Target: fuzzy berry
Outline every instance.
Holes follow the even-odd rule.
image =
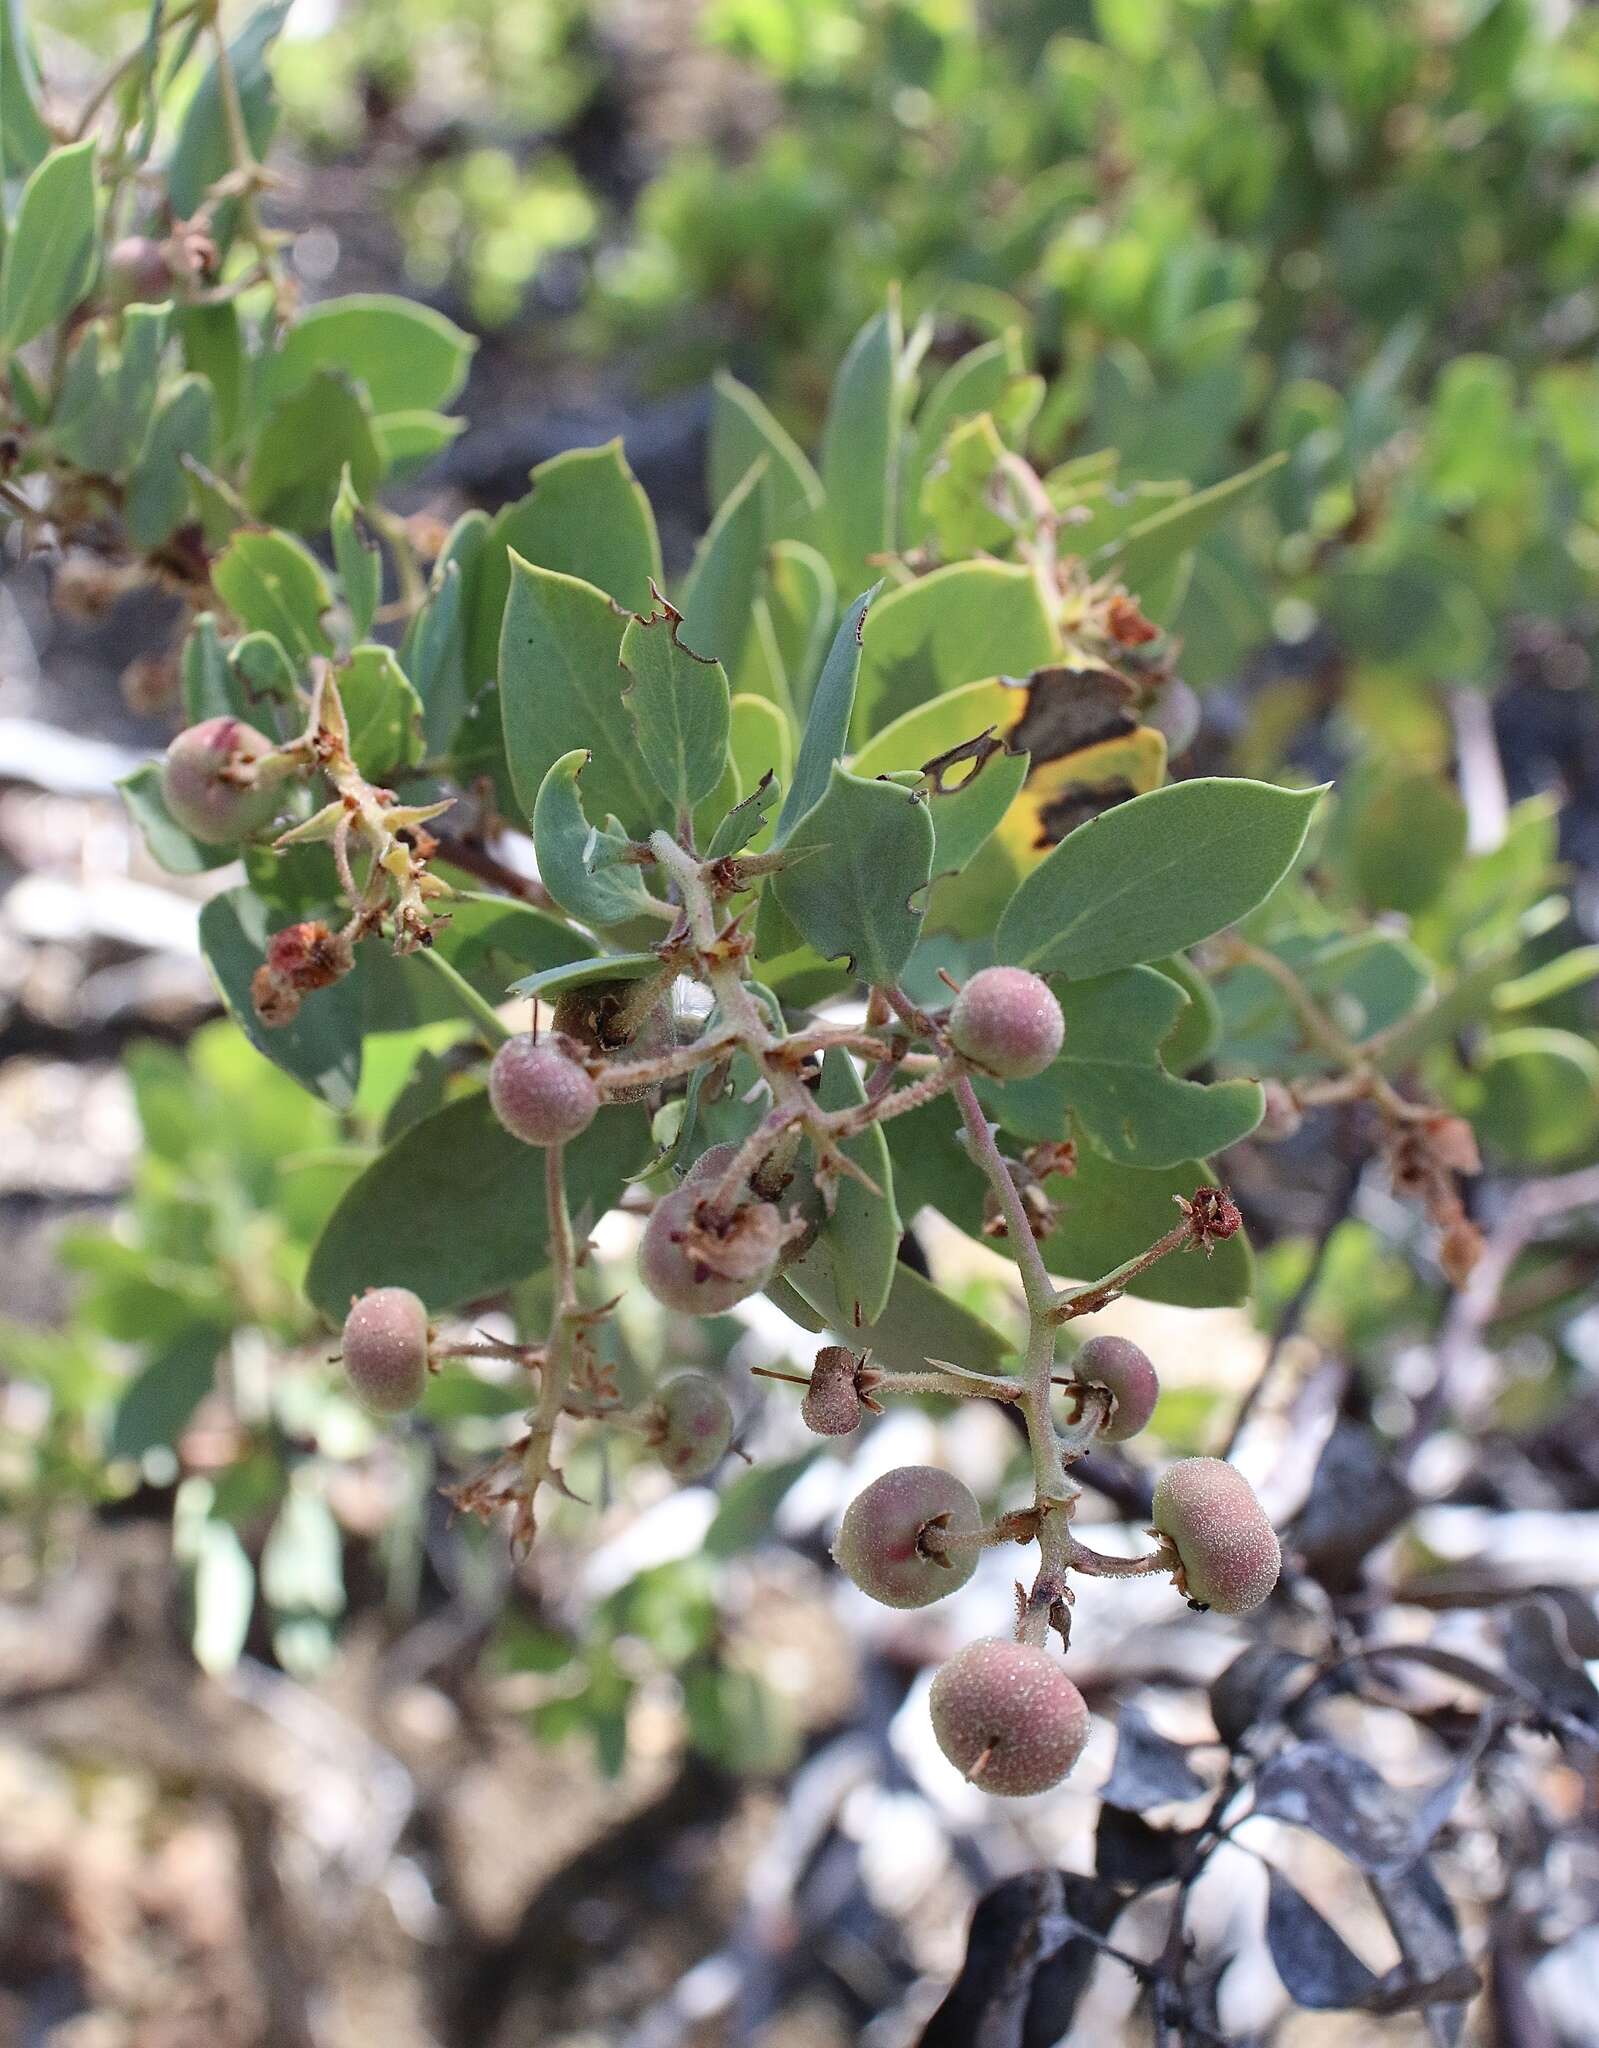
[[[1101,1441],[1113,1443],[1125,1441],[1141,1432],[1149,1422],[1159,1397],[1159,1380],[1151,1360],[1142,1348],[1125,1338],[1108,1334],[1089,1338],[1071,1363],[1072,1375],[1080,1382],[1105,1388],[1114,1400],[1109,1418],[1098,1433]]]
[[[509,1039],[498,1048],[489,1071],[489,1099],[496,1118],[509,1133],[530,1145],[548,1147],[572,1140],[588,1128],[600,1106],[598,1091],[585,1070],[554,1045],[523,1034]]]
[[[850,1503],[832,1549],[835,1561],[860,1590],[886,1606],[904,1609],[923,1607],[962,1587],[977,1566],[977,1546],[962,1545],[947,1556],[933,1555],[922,1543],[930,1527],[955,1535],[975,1533],[981,1520],[977,1501],[963,1482],[945,1470],[928,1466],[906,1466],[881,1475]]]
[[[651,1437],[656,1453],[668,1471],[685,1484],[704,1477],[722,1460],[730,1445],[735,1422],[728,1398],[719,1384],[705,1373],[690,1371],[676,1375],[662,1386],[655,1408],[655,1426]]]
[[[706,1316],[722,1313],[767,1285],[775,1273],[786,1233],[774,1204],[747,1202],[725,1221],[706,1208],[704,1185],[687,1183],[663,1198],[652,1213],[639,1252],[639,1275],[645,1287],[663,1306],[686,1314]]]
[[[956,1654],[934,1678],[929,1701],[933,1729],[943,1753],[968,1780],[988,1792],[1003,1796],[1026,1796],[1047,1790],[1069,1774],[1085,1746],[1090,1724],[1086,1703],[1057,1660],[1041,1647],[996,1638],[977,1641]]]
[[[1045,981],[1027,971],[1012,967],[992,967],[979,971],[962,987],[950,1010],[948,1024],[950,1042],[961,1055],[1001,1080],[1027,1079],[1042,1073],[1060,1053],[1064,1038],[1064,1019],[1058,1002]]]
[[[844,1346],[825,1346],[817,1353],[801,1409],[802,1418],[806,1426],[816,1434],[832,1436],[849,1434],[859,1425],[861,1404],[856,1382],[860,1363],[855,1353]]]
[[[1271,1594],[1280,1572],[1280,1549],[1276,1535],[1246,1479],[1234,1467],[1214,1457],[1194,1457],[1177,1462],[1163,1473],[1154,1487],[1152,1525],[1175,1548],[1181,1568],[1178,1584],[1191,1601],[1225,1614],[1241,1614],[1257,1607]]]
[[[274,751],[273,742],[256,728],[233,716],[220,716],[185,729],[172,740],[164,759],[161,779],[163,800],[173,820],[195,840],[207,845],[233,845],[270,822],[280,805],[276,787],[255,781],[252,766]]]
[[[427,1309],[417,1294],[398,1286],[368,1290],[354,1302],[345,1322],[342,1339],[343,1362],[352,1388],[366,1407],[382,1414],[399,1414],[418,1405],[428,1380],[429,1326]]]

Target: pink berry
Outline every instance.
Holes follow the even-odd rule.
[[[1003,1080],[1027,1079],[1042,1073],[1060,1053],[1064,1038],[1064,1021],[1060,1006],[1047,984],[1035,974],[1013,967],[992,967],[979,971],[963,986],[950,1010],[948,1024],[950,1041],[957,1051],[977,1066]]]
[[[929,1529],[956,1535],[975,1533],[982,1523],[977,1501],[965,1484],[949,1472],[931,1466],[909,1466],[889,1471],[870,1484],[848,1506],[832,1549],[836,1562],[861,1591],[885,1605],[903,1610],[925,1606],[960,1588],[971,1576],[977,1564],[977,1546],[961,1545],[946,1556],[923,1544]]]
[[[509,1133],[530,1145],[546,1147],[570,1141],[588,1128],[601,1105],[597,1090],[585,1070],[554,1045],[523,1034],[503,1042],[494,1056],[489,1073],[489,1099],[496,1118]]]
[[[416,1294],[400,1286],[370,1289],[354,1302],[343,1327],[342,1348],[344,1366],[354,1392],[367,1407],[382,1414],[398,1414],[415,1407],[422,1397],[428,1378],[429,1329],[427,1308]]]
[[[659,1201],[646,1228],[639,1255],[639,1273],[645,1287],[663,1306],[687,1314],[705,1316],[721,1314],[766,1285],[774,1275],[786,1234],[775,1205],[749,1201],[724,1220],[709,1210],[703,1185],[690,1181]]]
[[[272,741],[251,724],[231,716],[220,716],[185,729],[170,744],[162,766],[162,795],[170,816],[193,839],[207,845],[234,844],[269,823],[280,806],[277,786],[256,780],[254,764],[275,751]]]
[[[725,1456],[733,1435],[734,1419],[729,1400],[720,1385],[704,1373],[689,1371],[674,1376],[661,1387],[656,1406],[653,1442],[661,1462],[679,1481],[692,1482],[706,1476]]]
[[[981,1789],[1002,1796],[1026,1796],[1047,1790],[1068,1775],[1086,1744],[1090,1721],[1082,1695],[1055,1658],[1042,1648],[998,1638],[977,1641],[956,1654],[936,1675],[930,1693],[930,1715],[939,1746],[952,1764]]]
[[[1110,1416],[1099,1432],[1101,1442],[1125,1442],[1143,1430],[1153,1414],[1161,1390],[1155,1368],[1142,1348],[1123,1337],[1106,1334],[1089,1339],[1071,1362],[1071,1372],[1079,1382],[1103,1387],[1114,1397]]]
[[[1240,1614],[1258,1607],[1272,1592],[1280,1572],[1280,1549],[1276,1535],[1246,1479],[1234,1467],[1214,1457],[1193,1457],[1174,1464],[1161,1475],[1154,1488],[1152,1524],[1175,1548],[1182,1569],[1178,1584],[1191,1601],[1225,1614]]]

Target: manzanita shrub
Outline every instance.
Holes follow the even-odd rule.
[[[212,9],[155,10],[149,42],[65,142],[46,131],[8,7],[6,164],[19,179],[0,266],[5,502],[20,547],[56,550],[66,591],[157,583],[180,598],[183,731],[124,790],[154,858],[181,875],[242,861],[243,880],[206,901],[200,937],[223,1001],[258,1051],[334,1112],[351,1107],[371,1043],[440,1019],[462,1025],[449,1056],[419,1060],[387,1133],[321,1221],[304,1280],[367,1407],[394,1416],[477,1355],[526,1374],[526,1427],[453,1497],[532,1545],[578,1433],[626,1432],[685,1482],[714,1476],[736,1430],[726,1388],[697,1371],[628,1384],[588,1241],[609,1211],[642,1216],[637,1280],[669,1316],[715,1317],[762,1293],[819,1341],[802,1412],[818,1435],[845,1436],[892,1398],[982,1399],[1014,1411],[1031,1451],[1029,1497],[992,1512],[939,1467],[891,1471],[855,1500],[836,1539],[839,1566],[874,1599],[919,1608],[965,1582],[985,1545],[1036,1553],[1015,1611],[940,1673],[930,1708],[944,1753],[982,1788],[1023,1795],[1058,1782],[1083,1748],[1087,1710],[1058,1657],[1069,1641],[1073,1576],[1166,1575],[1194,1605],[1237,1615],[1265,1602],[1279,1576],[1278,1538],[1234,1467],[1195,1457],[1159,1476],[1147,1550],[1112,1558],[1078,1539],[1076,1463],[1149,1422],[1158,1368],[1125,1339],[1071,1347],[1070,1325],[1127,1293],[1195,1307],[1244,1301],[1251,1272],[1240,1209],[1206,1162],[1254,1133],[1282,1138],[1327,1105],[1355,1105],[1448,1282],[1465,1280],[1479,1248],[1460,1190],[1483,1145],[1534,1160],[1588,1144],[1599,1122],[1591,1046],[1551,1025],[1516,1023],[1591,970],[1582,956],[1517,976],[1525,944],[1558,924],[1546,809],[1519,812],[1496,847],[1467,856],[1463,807],[1440,776],[1375,777],[1335,807],[1323,789],[1180,773],[1200,714],[1168,622],[1192,548],[1272,476],[1276,461],[1157,505],[1104,490],[1110,457],[1039,470],[1028,457],[1041,390],[1011,338],[921,374],[931,327],[906,335],[893,301],[861,331],[839,367],[814,464],[747,388],[717,382],[709,457],[714,519],[685,574],[666,575],[651,508],[615,442],[542,464],[522,500],[435,535],[384,510],[379,492],[447,440],[471,344],[445,321],[400,299],[338,299],[298,312],[261,200],[274,8],[224,43]],[[1013,1260],[1026,1312],[1020,1332],[984,1321],[901,1256],[908,1227],[927,1209]],[[473,1310],[539,1294],[548,1312],[512,1339],[472,1333]],[[165,77],[199,45],[210,61],[164,148]]]

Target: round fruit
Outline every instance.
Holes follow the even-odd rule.
[[[977,1532],[981,1519],[977,1501],[963,1482],[945,1470],[928,1466],[906,1466],[883,1474],[852,1501],[845,1513],[832,1551],[836,1562],[861,1591],[889,1607],[907,1609],[923,1607],[960,1588],[971,1577],[977,1562],[977,1545],[963,1545],[947,1556],[934,1554],[922,1545],[930,1526],[957,1535]]]
[[[185,729],[169,745],[162,768],[162,795],[169,814],[190,837],[206,845],[233,844],[270,822],[280,805],[277,787],[253,780],[252,765],[275,751],[271,740],[256,728],[233,716],[220,716]]]
[[[1078,1381],[1107,1389],[1114,1399],[1110,1415],[1098,1434],[1103,1442],[1123,1442],[1142,1431],[1151,1418],[1160,1394],[1159,1381],[1153,1364],[1142,1348],[1121,1336],[1105,1334],[1088,1339],[1071,1363],[1071,1372]]]
[[[656,1452],[664,1465],[679,1481],[690,1482],[706,1476],[725,1456],[733,1435],[734,1419],[729,1400],[719,1384],[704,1373],[689,1371],[675,1376],[663,1385],[658,1396]]]
[[[354,1392],[368,1408],[384,1414],[397,1414],[415,1407],[423,1395],[428,1376],[429,1330],[427,1308],[416,1294],[400,1286],[370,1289],[355,1301],[345,1321],[342,1339],[343,1363]]]
[[[1023,969],[993,966],[979,971],[962,987],[950,1010],[948,1027],[951,1044],[967,1059],[1002,1080],[1027,1079],[1044,1071],[1059,1054],[1064,1040],[1064,1018],[1055,996],[1043,980]]]
[[[639,1255],[639,1273],[645,1287],[663,1306],[688,1314],[706,1316],[722,1313],[765,1286],[774,1275],[784,1240],[783,1225],[774,1204],[747,1202],[724,1224],[704,1209],[704,1186],[686,1183],[659,1201],[646,1227]]]
[[[1232,1466],[1217,1458],[1195,1457],[1180,1461],[1165,1471],[1154,1486],[1152,1523],[1175,1549],[1181,1566],[1180,1587],[1192,1602],[1228,1615],[1248,1612],[1263,1603],[1276,1584],[1280,1569],[1280,1549],[1276,1535],[1246,1479]]]
[[[941,1751],[968,1780],[988,1792],[1003,1796],[1028,1796],[1048,1789],[1068,1775],[1086,1745],[1090,1715],[1081,1694],[1055,1658],[1039,1647],[996,1638],[977,1641],[956,1654],[936,1675],[930,1692],[930,1715]]]
[[[852,1432],[859,1424],[861,1407],[856,1381],[860,1361],[854,1352],[843,1346],[826,1346],[817,1352],[807,1390],[802,1401],[802,1419],[808,1428],[820,1435],[843,1435]]]
[[[137,301],[149,303],[169,299],[173,293],[173,278],[160,244],[141,236],[127,236],[115,243],[107,256],[107,280],[112,296],[119,305]]]
[[[496,1118],[509,1133],[528,1144],[545,1147],[564,1143],[586,1131],[601,1105],[598,1092],[585,1070],[554,1046],[522,1033],[505,1041],[496,1052],[489,1071],[489,1099]]]

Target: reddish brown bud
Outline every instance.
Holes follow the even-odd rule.
[[[970,1644],[947,1663],[934,1678],[929,1703],[933,1729],[943,1753],[972,1784],[999,1796],[1027,1796],[1050,1789],[1071,1771],[1086,1744],[1090,1723],[1086,1702],[1056,1659],[1041,1647],[995,1638]]]
[[[269,937],[266,960],[251,979],[252,1000],[259,1020],[269,1028],[279,1028],[293,1021],[305,996],[330,985],[351,971],[354,964],[354,943],[345,932],[333,932],[321,921],[310,920],[282,929]]]
[[[1200,1187],[1190,1201],[1178,1197],[1178,1205],[1187,1220],[1193,1243],[1210,1255],[1217,1241],[1231,1237],[1242,1228],[1242,1215],[1225,1188]]]

